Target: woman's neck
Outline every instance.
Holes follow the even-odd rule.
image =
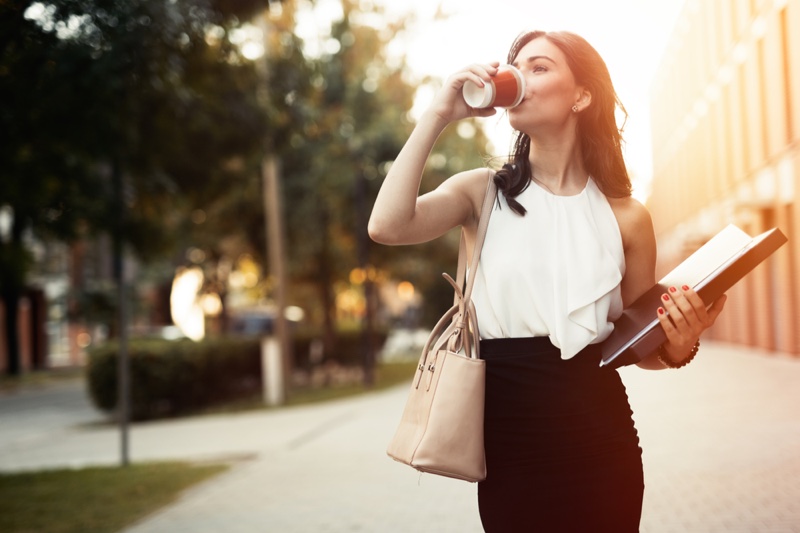
[[[572,195],[580,193],[585,187],[588,174],[584,167],[577,140],[573,135],[571,140],[550,139],[546,140],[531,138],[531,146],[529,159],[534,179],[554,194],[561,195]]]

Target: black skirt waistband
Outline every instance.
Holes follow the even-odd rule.
[[[552,344],[549,337],[543,336],[527,337],[504,338],[484,339],[480,341],[481,358],[488,360],[523,355],[548,355],[560,358],[561,352],[559,348]],[[591,356],[600,356],[600,344],[589,344],[573,358],[583,360],[594,358]]]

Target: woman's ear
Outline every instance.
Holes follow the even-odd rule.
[[[581,110],[585,109],[587,107],[591,104],[592,98],[591,92],[585,87],[580,87],[577,93],[577,97],[575,105]]]

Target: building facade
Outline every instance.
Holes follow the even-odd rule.
[[[653,216],[659,248],[659,278],[726,225],[732,222],[753,236],[776,226],[789,238],[789,242],[730,291],[726,310],[707,336],[720,340],[744,344],[800,356],[800,0],[687,0],[660,65],[651,90],[651,108],[653,143],[653,179],[648,204]]]

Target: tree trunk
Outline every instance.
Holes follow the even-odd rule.
[[[5,308],[5,318],[4,322],[6,335],[7,371],[8,375],[18,375],[21,373],[20,354],[20,348],[18,330],[18,313],[20,297],[21,292],[15,287],[7,287],[3,292],[2,297]]]
[[[5,306],[5,333],[7,360],[7,375],[19,375],[21,371],[21,360],[18,324],[19,303],[23,292],[27,261],[26,251],[22,239],[23,229],[18,212],[13,214],[9,242],[0,244],[0,294]]]
[[[335,297],[333,293],[333,276],[331,270],[330,246],[327,236],[327,229],[329,225],[329,213],[327,207],[321,206],[319,213],[320,231],[323,236],[320,250],[318,263],[319,267],[318,286],[324,314],[323,319],[323,352],[328,357],[335,349],[336,339],[336,314]]]
[[[25,296],[30,303],[31,315],[31,350],[32,354],[31,367],[35,370],[40,370],[47,367],[48,341],[46,329],[47,313],[47,300],[43,289],[33,288],[28,287],[25,291]]]
[[[357,237],[357,245],[359,266],[366,273],[363,287],[365,302],[365,315],[362,321],[362,337],[361,348],[362,364],[364,372],[364,384],[368,389],[374,385],[375,377],[375,363],[376,359],[374,337],[374,305],[375,301],[374,292],[374,284],[370,276],[371,267],[369,257],[370,240],[367,230],[368,221],[367,192],[367,181],[361,170],[356,179],[356,204],[357,212],[355,233]]]

